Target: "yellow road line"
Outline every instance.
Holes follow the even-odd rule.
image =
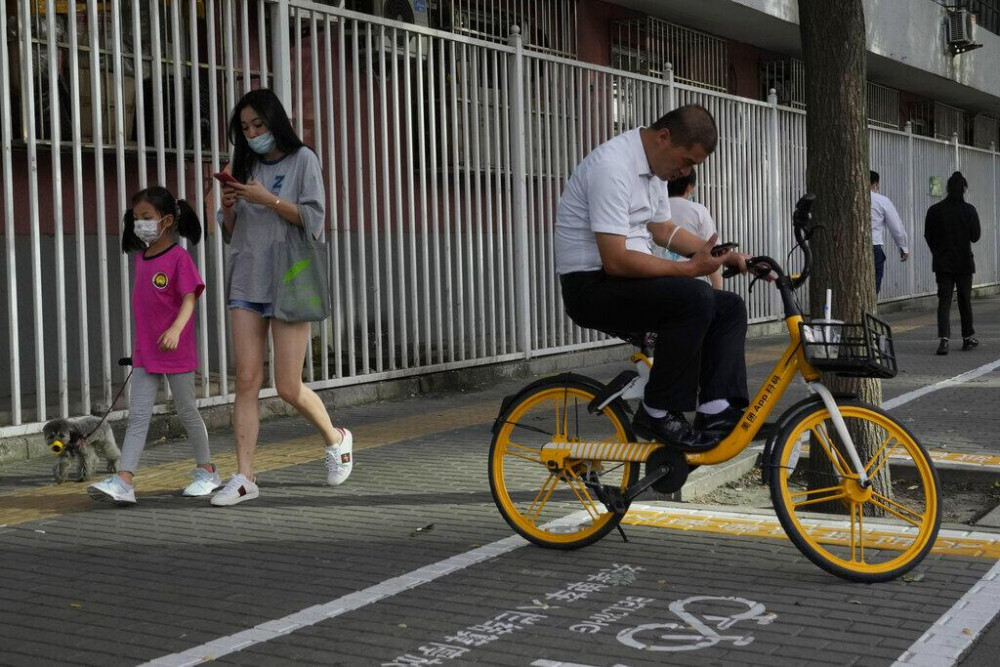
[[[622,521],[626,524],[665,528],[669,529],[777,539],[788,539],[776,517],[761,515],[676,509],[635,504]],[[934,553],[993,559],[1000,559],[1000,534],[968,531],[941,530],[933,549]],[[884,530],[874,531],[870,536],[866,534],[866,548],[878,548],[891,549],[909,545],[912,541],[901,532],[892,530],[892,526],[886,526]],[[850,533],[848,525],[832,520],[828,523],[819,522],[812,534],[819,542],[849,545]]]
[[[1000,467],[1000,456],[988,454],[975,454],[938,450],[930,450],[929,455],[934,462],[952,463],[986,467]],[[910,457],[898,457],[907,459]],[[894,456],[890,458],[898,458]]]
[[[1000,456],[987,453],[966,453],[936,449],[928,449],[928,454],[934,463],[948,463],[987,468],[994,467],[1000,468]],[[901,449],[892,451],[889,456],[890,460],[909,461],[913,459]],[[809,445],[803,445],[802,450],[803,456],[809,453]]]
[[[494,400],[461,407],[427,412],[419,415],[388,420],[352,429],[355,439],[355,450],[366,450],[417,437],[421,437],[491,421],[496,415],[499,403]],[[94,508],[95,504],[86,494],[86,484],[69,482],[61,485],[52,484],[39,487],[15,489],[0,493],[0,525],[14,525],[33,520],[55,517]],[[319,460],[324,457],[324,449],[319,435],[311,435],[271,444],[259,445],[255,453],[255,470],[260,473]],[[188,474],[192,469],[192,463],[188,460],[140,468],[136,476],[137,498],[178,491],[189,482]],[[237,468],[235,452],[213,454],[213,459],[224,477]]]

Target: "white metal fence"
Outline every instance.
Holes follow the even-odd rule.
[[[321,158],[326,179],[334,316],[315,328],[305,373],[313,387],[326,388],[614,343],[601,334],[576,327],[564,314],[553,267],[552,224],[558,197],[574,165],[593,148],[621,131],[652,121],[673,106],[696,101],[711,109],[721,130],[718,149],[700,170],[698,197],[715,213],[722,235],[748,251],[783,256],[788,247],[790,207],[805,188],[805,112],[674,83],[669,67],[660,78],[625,72],[524,49],[519,33],[506,46],[299,0],[218,0],[90,2],[78,13],[76,4],[19,0],[13,17],[0,2],[0,19],[17,27],[0,34],[0,82],[14,94],[0,97],[0,193],[4,210],[0,323],[0,437],[35,431],[52,416],[85,413],[110,403],[125,374],[114,362],[131,348],[130,265],[120,251],[120,222],[133,191],[161,182],[202,212],[208,234],[192,251],[209,287],[197,310],[201,405],[232,401],[232,349],[223,292],[225,248],[213,222],[219,190],[210,175],[228,160],[225,130],[228,113],[244,90],[267,84],[285,101],[299,133]],[[873,127],[871,162],[907,224],[913,258],[906,265],[890,260],[882,297],[890,300],[934,291],[930,263],[921,235],[930,177],[945,178],[958,166],[970,180],[969,199],[980,209],[985,236],[977,247],[977,283],[997,283],[997,153]],[[745,295],[745,281],[734,281],[756,322],[780,316],[780,305],[766,289]]]

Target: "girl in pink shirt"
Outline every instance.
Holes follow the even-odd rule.
[[[185,201],[179,201],[164,187],[151,187],[137,193],[132,200],[132,210],[125,214],[122,251],[135,254],[132,302],[135,330],[132,358],[132,386],[129,421],[117,474],[89,487],[88,492],[94,500],[109,500],[121,506],[136,504],[133,479],[145,441],[162,374],[168,382],[180,417],[192,446],[197,466],[193,474],[194,481],[182,491],[184,496],[206,496],[221,485],[220,477],[210,457],[206,427],[195,402],[194,373],[198,365],[193,316],[196,301],[204,289],[204,284],[189,253],[176,243],[178,234],[197,245],[202,233],[199,217]]]

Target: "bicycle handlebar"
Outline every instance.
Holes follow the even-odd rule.
[[[793,291],[806,282],[811,271],[812,257],[808,241],[817,227],[811,220],[811,208],[815,200],[815,195],[807,193],[798,200],[793,213],[793,228],[797,244],[803,250],[804,262],[801,272],[795,277],[790,279],[790,285]],[[759,278],[765,278],[773,272],[779,280],[786,276],[780,264],[769,256],[756,256],[748,259],[746,263],[748,272]],[[739,274],[739,270],[734,267],[726,267],[723,271],[723,278],[729,278]]]
[[[808,241],[816,228],[811,217],[811,209],[815,199],[815,195],[806,192],[797,202],[793,216],[793,227],[797,243],[803,252],[804,260],[803,267],[798,277],[792,279],[792,288],[796,289],[806,282],[811,271],[812,257]]]

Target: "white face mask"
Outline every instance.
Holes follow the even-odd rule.
[[[134,229],[137,237],[148,246],[159,240],[163,233],[158,224],[167,216],[164,217],[156,220],[146,219],[136,219],[134,222]]]

